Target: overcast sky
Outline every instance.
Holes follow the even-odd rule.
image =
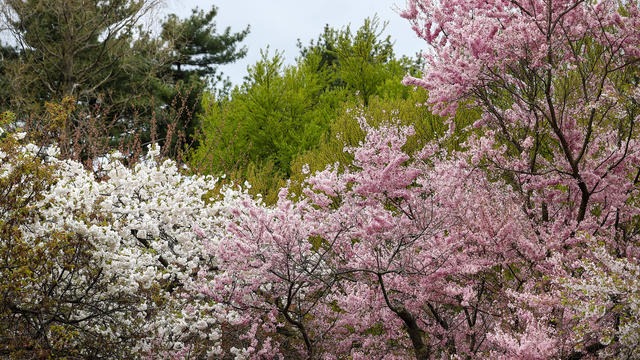
[[[287,63],[292,63],[298,54],[297,38],[305,44],[321,35],[326,23],[335,28],[342,28],[350,24],[353,30],[359,28],[366,17],[372,17],[377,14],[381,21],[389,21],[385,35],[390,35],[395,44],[395,52],[399,55],[413,56],[424,48],[425,43],[417,39],[406,20],[402,19],[394,9],[405,5],[405,0],[235,0],[166,0],[166,13],[175,13],[184,18],[190,15],[191,9],[197,7],[207,10],[214,4],[219,10],[215,20],[220,32],[229,25],[234,33],[250,25],[250,33],[243,43],[248,47],[247,57],[233,64],[222,66],[221,70],[228,76],[234,84],[240,84],[247,73],[246,67],[256,62],[260,56],[260,50],[270,46],[271,54],[275,50],[283,51]]]

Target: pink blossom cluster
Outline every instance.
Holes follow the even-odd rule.
[[[393,124],[371,127],[361,118],[366,137],[359,146],[345,150],[353,154],[354,162],[342,170],[333,165],[308,177],[303,197],[282,188],[277,206],[268,206],[239,190],[225,188],[211,199],[214,179],[183,174],[172,161],[158,161],[155,149],[134,168],[127,168],[113,155],[98,180],[77,162],[52,160],[60,178],[42,201],[42,215],[23,230],[34,238],[61,227],[79,234],[93,245],[92,257],[109,282],[103,296],[139,295],[139,301],[133,309],[114,311],[109,320],[118,326],[91,325],[105,337],[118,338],[121,326],[138,326],[144,334],[130,350],[149,358],[189,358],[195,356],[247,358],[422,358],[494,358],[549,359],[604,354],[635,356],[639,321],[636,240],[629,227],[637,217],[634,199],[638,197],[636,147],[631,145],[623,156],[614,144],[604,145],[583,164],[587,167],[617,159],[599,182],[605,187],[588,200],[586,216],[579,222],[575,180],[562,172],[528,173],[507,170],[523,161],[497,142],[492,132],[470,137],[463,151],[448,151],[433,144],[412,155],[402,149],[413,129]],[[160,287],[161,304],[145,296],[146,291]],[[610,134],[602,132],[603,145]]]
[[[626,358],[639,356],[632,339],[638,338],[637,284],[634,280],[638,253],[638,195],[640,148],[637,140],[638,100],[637,66],[640,38],[637,3],[609,1],[446,1],[410,0],[402,14],[429,44],[423,78],[406,77],[405,84],[427,88],[433,108],[444,115],[453,113],[460,102],[481,108],[483,115],[466,133],[463,151],[454,152],[432,145],[411,156],[401,149],[411,129],[389,124],[374,130],[361,120],[367,138],[359,147],[346,149],[353,154],[354,162],[344,170],[335,165],[310,177],[301,199],[283,190],[276,208],[251,205],[236,210],[236,221],[231,224],[229,238],[212,251],[221,262],[222,277],[214,277],[202,290],[220,302],[242,309],[246,324],[260,322],[251,336],[258,340],[251,347],[253,356],[262,357],[261,343],[270,351],[274,343],[308,358],[433,358],[576,359],[596,356]]]

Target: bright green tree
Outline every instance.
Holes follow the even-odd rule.
[[[319,57],[313,56],[300,60],[296,66],[284,67],[282,55],[278,53],[271,58],[264,51],[263,58],[250,68],[246,82],[232,92],[230,98],[218,103],[210,97],[204,100],[207,111],[203,119],[206,137],[194,157],[195,163],[202,164],[201,169],[206,172],[213,173],[228,172],[244,168],[250,163],[259,164],[269,163],[279,175],[288,175],[290,160],[298,153],[315,145],[335,114],[335,109],[340,100],[346,98],[346,94],[340,90],[327,91],[329,78],[324,71],[317,71]]]
[[[301,53],[294,65],[285,66],[281,53],[269,58],[267,51],[263,53],[263,58],[250,68],[244,83],[233,91],[228,99],[206,98],[204,102],[207,109],[202,119],[204,131],[203,141],[192,158],[195,167],[206,173],[230,175],[232,180],[240,182],[247,180],[252,184],[254,193],[274,197],[278,187],[292,174],[291,164],[296,157],[318,147],[334,121],[347,105],[353,107],[362,104],[366,105],[375,98],[393,99],[409,97],[410,90],[401,84],[402,76],[412,69],[412,63],[407,59],[396,59],[390,39],[382,36],[384,29],[377,19],[368,20],[354,34],[349,27],[337,31],[327,27],[318,40],[305,47],[299,45]]]
[[[318,67],[328,70],[332,77],[331,86],[343,88],[358,94],[366,106],[372,96],[378,96],[394,98],[408,96],[407,90],[399,81],[408,71],[416,71],[414,61],[405,57],[397,58],[393,50],[393,43],[390,36],[383,36],[386,29],[386,23],[380,23],[379,18],[365,19],[363,25],[353,33],[350,26],[340,30],[325,26],[324,32],[316,40],[305,46],[298,44],[302,57],[318,54],[322,57]]]

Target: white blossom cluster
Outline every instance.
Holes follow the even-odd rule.
[[[44,151],[30,144],[19,149],[27,156],[44,156],[55,170],[55,182],[37,205],[39,215],[21,228],[27,242],[37,243],[56,231],[63,231],[81,238],[91,250],[90,269],[79,269],[74,281],[79,289],[98,288],[88,283],[98,278],[103,282],[92,298],[105,316],[94,316],[86,307],[70,311],[69,319],[96,319],[82,323],[94,333],[115,343],[122,342],[122,338],[135,333],[138,337],[128,349],[129,354],[149,358],[183,358],[206,355],[213,358],[223,353],[221,323],[231,324],[237,316],[199,292],[202,276],[213,276],[217,271],[217,265],[207,249],[218,244],[232,216],[231,211],[235,203],[248,198],[246,193],[231,187],[214,190],[218,184],[216,178],[188,175],[171,160],[159,161],[159,148],[153,147],[135,167],[124,166],[118,153],[110,155],[97,175],[85,169],[81,163],[69,160],[57,160],[55,148]],[[10,173],[12,165],[7,163],[2,173]],[[65,274],[62,263],[55,274]],[[100,275],[92,278],[83,272]]]
[[[601,343],[608,345],[615,341],[616,345],[605,350],[602,356],[607,358],[626,359],[640,358],[640,324],[637,320],[640,316],[640,266],[624,258],[615,258],[603,246],[593,245],[592,258],[579,261],[583,271],[579,278],[567,279],[561,282],[573,297],[566,300],[572,308],[576,310],[580,321],[578,325],[578,334],[596,336]],[[591,331],[595,324],[602,324],[608,322],[615,323],[615,326],[604,326],[602,331],[592,334],[585,334]]]

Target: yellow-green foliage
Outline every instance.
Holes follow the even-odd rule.
[[[286,185],[289,180],[300,183],[302,165],[308,163],[312,171],[320,170],[332,163],[348,164],[351,160],[343,151],[344,145],[354,146],[365,137],[356,118],[356,114],[362,113],[372,125],[391,122],[415,126],[416,134],[406,146],[409,152],[422,147],[426,141],[441,137],[447,131],[443,119],[431,114],[426,105],[427,95],[425,91],[402,85],[402,78],[409,71],[416,71],[408,58],[396,59],[390,39],[381,37],[384,27],[375,19],[367,19],[362,27],[353,33],[350,29],[336,30],[327,27],[318,40],[301,49],[301,56],[294,66],[285,67],[280,53],[271,58],[265,53],[262,59],[249,69],[249,75],[241,87],[236,87],[228,99],[217,100],[210,96],[205,97],[203,105],[207,109],[201,120],[205,132],[199,147],[192,153],[191,162],[192,168],[201,173],[217,175],[226,174],[229,182],[240,183],[249,182],[255,195],[260,194],[267,203],[275,203],[280,188]],[[462,127],[470,123],[475,114],[462,110],[455,120]],[[445,146],[456,147],[459,139],[454,137]]]
[[[410,92],[409,98],[385,99],[374,96],[367,107],[353,103],[347,103],[343,112],[332,124],[330,129],[325,135],[317,148],[300,155],[292,162],[291,177],[292,183],[299,185],[305,178],[301,168],[307,163],[311,173],[325,169],[328,164],[338,163],[344,166],[352,162],[352,156],[344,151],[345,146],[357,146],[364,138],[364,134],[358,122],[358,117],[363,116],[369,125],[376,126],[384,124],[410,125],[414,127],[415,135],[409,138],[404,148],[409,154],[419,150],[427,143],[431,141],[439,141],[444,148],[451,150],[456,150],[460,148],[460,143],[466,138],[463,128],[473,123],[480,116],[479,111],[461,108],[453,120],[456,125],[456,129],[453,136],[444,141],[444,135],[448,130],[448,126],[442,117],[432,114],[426,103],[428,96],[425,90],[418,88]]]
[[[457,150],[465,137],[463,128],[473,123],[480,116],[477,110],[461,108],[453,120],[456,125],[456,130],[453,137],[443,137],[448,130],[445,119],[431,113],[426,105],[427,93],[422,89],[412,89],[407,99],[384,99],[376,96],[371,98],[368,106],[363,105],[361,100],[354,100],[345,102],[342,109],[316,147],[295,157],[291,164],[289,177],[275,171],[272,163],[267,162],[259,166],[253,163],[249,165],[244,173],[232,172],[230,178],[236,182],[247,181],[252,187],[251,192],[262,196],[266,203],[271,204],[276,202],[279,189],[290,183],[294,192],[300,194],[302,184],[306,176],[302,171],[303,165],[308,164],[311,172],[323,170],[330,164],[338,163],[342,166],[352,163],[352,156],[344,151],[345,146],[357,146],[364,138],[364,133],[358,122],[358,117],[363,116],[369,125],[376,126],[383,124],[412,125],[415,130],[415,135],[409,138],[404,148],[409,154],[418,151],[429,141],[437,141],[446,149]]]
[[[277,171],[284,174],[288,172],[291,159],[298,153],[314,146],[335,115],[335,109],[346,96],[345,92],[339,89],[328,90],[330,78],[323,69],[318,70],[320,60],[318,56],[311,56],[300,62],[296,66],[284,67],[281,55],[277,54],[271,59],[264,53],[264,58],[249,69],[249,77],[243,85],[232,92],[231,97],[218,103],[210,97],[205,97],[204,103],[206,111],[202,119],[204,134],[201,145],[194,153],[192,164],[202,172],[215,174],[226,173],[246,168],[249,163],[261,164],[265,162],[272,163]]]
[[[33,295],[32,291],[37,291],[37,281],[47,274],[42,271],[52,260],[50,253],[53,249],[59,249],[58,242],[64,243],[63,237],[52,236],[49,242],[36,243],[25,241],[20,227],[24,224],[30,222],[39,210],[33,206],[42,198],[42,194],[53,180],[51,168],[42,163],[40,158],[25,154],[19,150],[20,142],[15,136],[8,136],[4,132],[13,117],[12,113],[2,113],[0,117],[0,129],[4,129],[0,143],[0,344],[0,348],[8,358],[31,358],[39,349],[40,342],[23,335],[20,326],[27,328],[28,324],[17,321],[20,315],[16,313],[20,310],[26,311],[35,309],[22,309],[17,306],[24,298]]]

